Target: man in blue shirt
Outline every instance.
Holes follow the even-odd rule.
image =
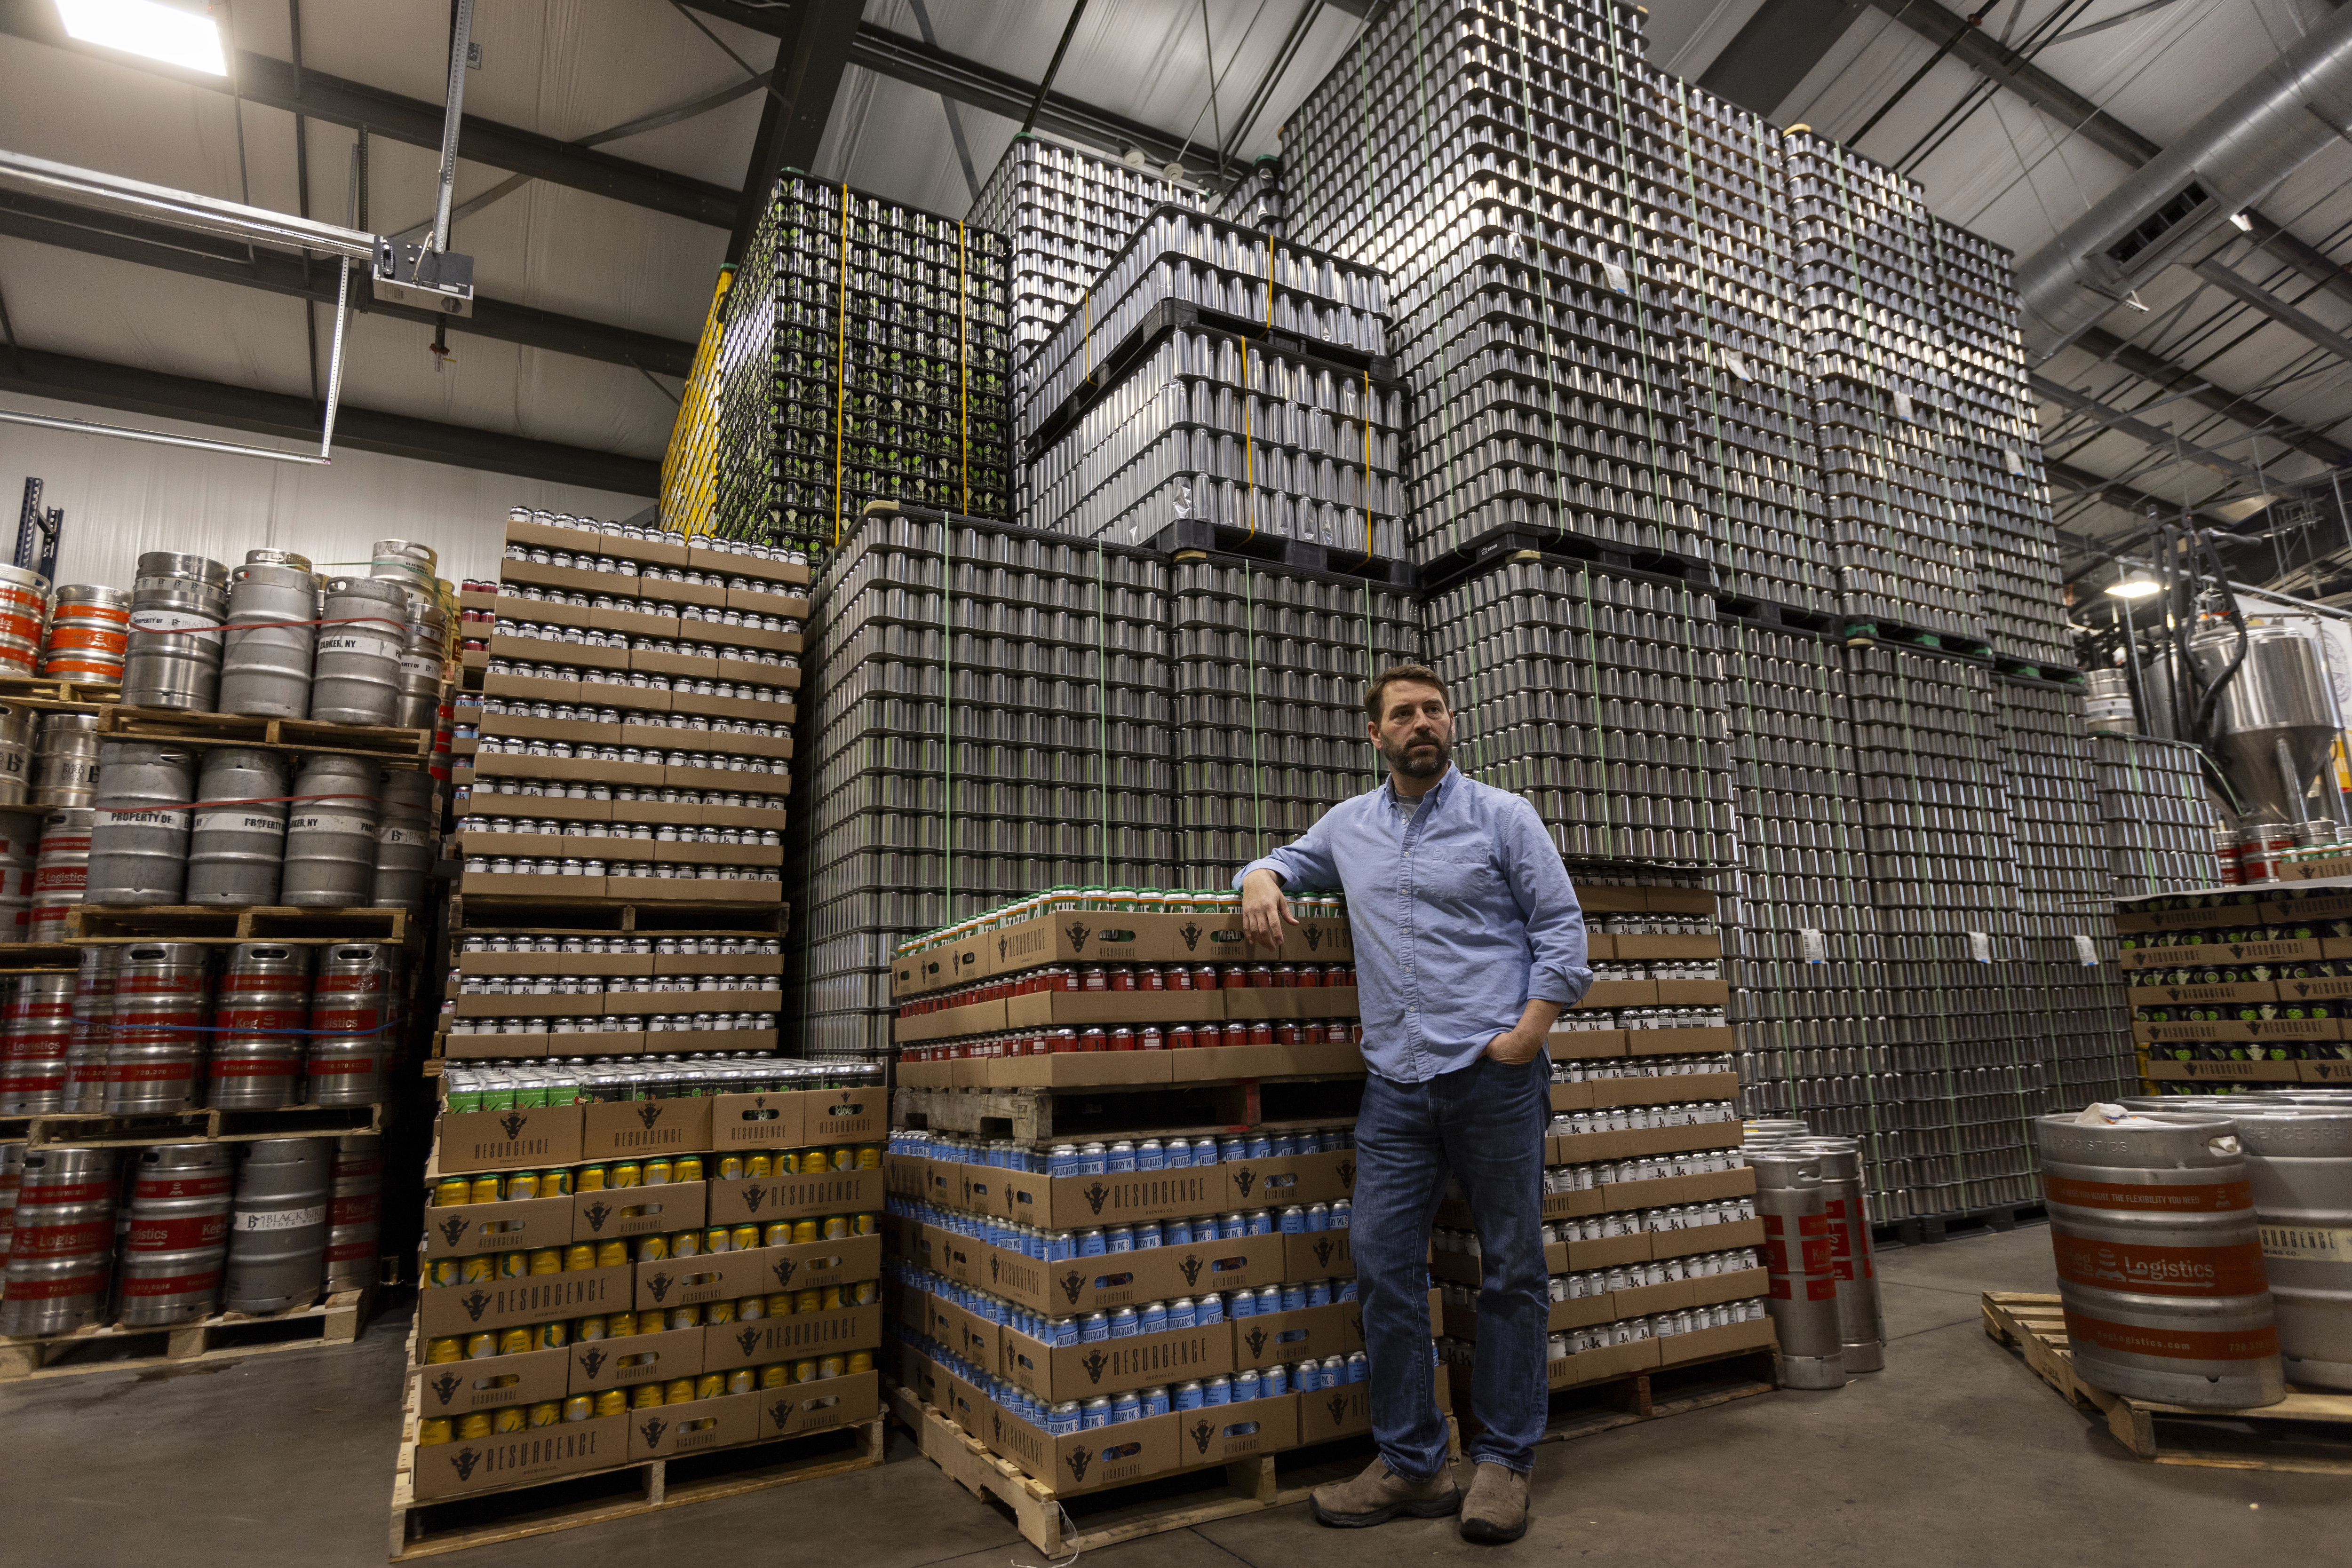
[[[1365,1527],[1405,1513],[1430,1518],[1460,1511],[1465,1539],[1507,1542],[1525,1533],[1528,1469],[1546,1418],[1549,1293],[1541,1229],[1543,1142],[1550,1113],[1546,1035],[1591,983],[1581,913],[1559,854],[1533,808],[1518,797],[1468,780],[1452,768],[1454,720],[1444,684],[1425,666],[1397,665],[1370,684],[1366,695],[1369,734],[1391,769],[1385,785],[1334,806],[1299,840],[1246,866],[1238,879],[1249,940],[1278,948],[1290,916],[1283,888],[1340,886],[1347,893],[1369,1073],[1356,1132],[1358,1166],[1351,1238],[1370,1374],[1370,1413],[1381,1457],[1354,1480],[1316,1489],[1314,1509],[1325,1524]],[[1476,1468],[1466,1497],[1446,1469],[1446,1425],[1434,1402],[1425,1253],[1449,1176],[1461,1182],[1474,1218],[1483,1261],[1472,1406],[1479,1431],[1468,1452]]]

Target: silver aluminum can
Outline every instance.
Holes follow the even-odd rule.
[[[308,758],[297,774],[290,793],[295,799],[288,816],[279,896],[284,904],[297,907],[348,908],[367,906],[373,894],[378,843],[380,765],[370,759],[330,755]]]
[[[318,615],[318,580],[307,559],[283,550],[249,550],[246,562],[231,572],[219,690],[220,712],[258,716],[300,718],[308,716]]]
[[[194,796],[196,763],[194,752],[183,747],[149,741],[103,741],[84,896],[86,904],[138,906],[179,904],[184,895],[190,807]]]
[[[256,747],[217,747],[205,751],[201,766],[189,839],[185,899],[189,904],[236,907],[265,906],[277,902],[289,811],[286,754]]]
[[[227,612],[227,568],[207,558],[173,552],[151,552],[141,555],[135,579],[121,699],[128,706],[210,712],[216,698],[222,650],[219,629]]]

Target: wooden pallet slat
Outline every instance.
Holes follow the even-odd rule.
[[[374,758],[389,764],[420,766],[431,760],[434,734],[431,730],[149,708],[112,702],[100,707],[97,732],[102,737],[353,756]]]
[[[0,1382],[146,1368],[158,1365],[230,1359],[354,1342],[373,1309],[373,1285],[333,1293],[299,1309],[261,1316],[223,1312],[191,1323],[154,1328],[100,1325],[41,1338],[0,1338]],[[78,1350],[149,1340],[161,1342],[164,1348],[148,1354],[77,1362],[69,1359]],[[289,1337],[257,1339],[259,1331],[316,1324],[316,1333]]]
[[[2080,1411],[2103,1422],[2120,1444],[2137,1457],[2156,1464],[2352,1475],[2352,1396],[2292,1388],[2279,1404],[2242,1409],[2203,1409],[2117,1395],[2092,1385],[2074,1369],[2060,1298],[2051,1293],[1984,1292],[1979,1305],[1985,1333],[1998,1343],[2016,1347],[2027,1366]]]
[[[207,1109],[145,1115],[111,1115],[100,1113],[50,1113],[0,1116],[0,1138],[22,1137],[30,1146],[129,1147],[164,1142],[242,1142],[270,1138],[383,1131],[389,1108],[382,1103],[344,1107],[298,1105],[250,1111]]]

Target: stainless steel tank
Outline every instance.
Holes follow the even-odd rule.
[[[250,1142],[237,1176],[222,1303],[224,1310],[257,1315],[275,1313],[308,1306],[317,1299],[323,1281],[334,1139],[331,1138],[287,1138]]]
[[[86,886],[89,842],[95,811],[88,808],[70,808],[51,811],[43,821],[36,867],[26,939],[38,943],[58,943],[66,940],[69,911],[81,905]]]
[[[393,724],[400,707],[400,658],[406,636],[408,596],[397,583],[367,578],[340,577],[327,580],[310,697],[310,718],[323,722],[384,727]]]
[[[2245,802],[2247,820],[2293,823],[2305,818],[2305,791],[2326,760],[2341,722],[2318,645],[2284,624],[2250,624],[2244,661],[2215,706],[2215,726],[2232,780]],[[2209,683],[2221,675],[2236,652],[2238,632],[2232,626],[2211,626],[2192,635],[2189,643],[2201,676]]]
[[[93,685],[120,685],[124,666],[131,595],[124,590],[102,585],[64,585],[57,590],[40,670],[42,677]]]
[[[0,1283],[0,1336],[54,1335],[103,1322],[110,1298],[119,1186],[117,1151],[104,1148],[44,1147],[26,1154],[5,1283]]]
[[[2274,1311],[2280,1350],[2287,1381],[2302,1386],[2352,1392],[2352,1108],[2281,1103],[2244,1109],[2232,1117],[2245,1158]]]
[[[284,753],[255,747],[218,747],[205,751],[198,778],[188,850],[185,902],[195,905],[248,907],[273,904],[278,899],[289,812],[287,759]]]
[[[233,1145],[223,1142],[151,1145],[139,1151],[117,1272],[121,1322],[129,1327],[158,1327],[191,1322],[212,1314],[218,1305],[226,1256],[233,1180]]]
[[[254,549],[231,573],[219,691],[220,712],[251,716],[298,718],[308,716],[318,618],[318,580],[307,558],[283,550]]]
[[[227,612],[227,568],[203,556],[160,551],[142,554],[138,560],[121,696],[128,706],[209,712],[216,697],[222,649],[220,628]]]
[[[100,775],[84,893],[85,904],[136,906],[180,904],[184,895],[191,803],[195,796],[196,759],[191,749],[172,744],[110,740],[101,743]]]
[[[1796,1389],[1836,1389],[1846,1382],[1832,1238],[1827,1215],[1828,1198],[1821,1156],[1800,1146],[1751,1148],[1748,1160],[1757,1174],[1757,1207],[1765,1230],[1764,1256],[1772,1284],[1768,1307],[1777,1332],[1782,1384]]]
[[[121,948],[116,969],[111,1029],[107,1046],[107,1087],[103,1109],[110,1114],[153,1114],[199,1108],[205,1082],[210,1003],[207,946],[198,943],[137,943]]]
[[[86,807],[94,802],[99,762],[98,716],[93,714],[48,713],[41,716],[36,734],[31,803],[57,807]]]
[[[436,829],[433,802],[436,781],[428,772],[418,768],[391,768],[383,771],[381,810],[372,903],[376,907],[424,910],[430,892]]]
[[[297,907],[347,908],[366,906],[372,898],[378,848],[380,765],[366,758],[320,754],[305,759],[290,789],[295,802],[288,817],[279,897],[285,904]]]
[[[384,1169],[382,1136],[372,1133],[352,1133],[336,1139],[331,1175],[330,1228],[325,1261],[324,1287],[330,1293],[361,1289],[375,1281],[379,1270],[381,1203]]]
[[[2137,1398],[2210,1407],[2241,1408],[2277,1403],[2285,1395],[2278,1340],[2247,1172],[2231,1118],[2200,1113],[2139,1113],[2147,1120],[2084,1126],[2070,1115],[2043,1116],[2035,1124],[2060,1291],[2074,1369],[2093,1385]]]
[[[310,1011],[310,946],[257,940],[234,946],[215,991],[209,1103],[216,1109],[269,1109],[296,1103]]]

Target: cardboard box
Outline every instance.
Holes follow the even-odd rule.
[[[2126,999],[2133,1007],[2161,1007],[2176,1005],[2265,1003],[2281,999],[2281,983],[2265,981],[2192,986],[2134,986],[2127,988]],[[2352,995],[2352,979],[2341,980],[2309,980],[2288,983],[2312,987],[2340,985],[2347,988],[2338,994]]]
[[[1546,1370],[1548,1386],[1558,1389],[1653,1368],[1659,1364],[1659,1340],[1653,1338],[1571,1354],[1549,1361]]]
[[[714,1371],[805,1359],[877,1346],[882,1343],[882,1308],[879,1303],[707,1327],[700,1331],[706,1337],[705,1358]]]
[[[1728,1025],[1688,1028],[1626,1030],[1626,1055],[1643,1056],[1727,1053],[1738,1049],[1734,1032]],[[1723,982],[1702,981],[1695,982],[1662,982],[1658,984],[1682,984],[1717,986]]]
[[[875,1419],[879,1412],[879,1380],[877,1372],[866,1371],[761,1393],[757,1437],[766,1439],[862,1424]]]
[[[620,1265],[547,1275],[529,1276],[425,1290],[419,1293],[418,1333],[421,1342],[505,1328],[633,1310],[632,1266]]]
[[[1301,962],[1351,962],[1355,955],[1346,918],[1309,918],[1286,930],[1281,949],[1253,947],[1244,939],[1238,910],[1223,917],[1154,913],[1101,913],[1049,915],[1000,927],[986,944],[987,974],[1013,974],[1049,964]]]
[[[828,1147],[884,1140],[887,1135],[888,1114],[887,1092],[877,1085],[868,1087],[803,1091],[796,1093],[803,1107],[802,1119],[805,1144]]]
[[[446,1416],[564,1398],[568,1392],[569,1350],[565,1347],[515,1354],[425,1365],[414,1371],[415,1406],[422,1417]]]
[[[1648,1232],[1650,1259],[1664,1259],[1740,1248],[1760,1248],[1764,1243],[1764,1226],[1761,1216],[1730,1222],[1676,1230]]]
[[[2303,1068],[2328,1064],[2296,1061],[2150,1061],[2144,1069],[2144,1076],[2156,1081],[2193,1081],[2231,1082],[2305,1082]]]
[[[924,1311],[920,1332],[978,1367],[995,1368],[1000,1364],[1003,1332],[1002,1326],[942,1298],[924,1292],[909,1291],[908,1295]]]
[[[1001,1408],[991,1405],[983,1416],[991,1448],[1020,1467],[1055,1497],[1066,1497],[1129,1484],[1179,1469],[1180,1424],[1203,1412],[1175,1413],[1054,1437]],[[1286,1396],[1267,1404],[1295,1403],[1295,1396]],[[1228,1406],[1223,1410],[1247,1409]]]
[[[641,1304],[689,1304],[879,1280],[882,1270],[882,1237],[870,1235],[848,1239],[758,1248],[638,1265],[637,1299]],[[668,1284],[656,1285],[654,1281],[667,1274]]]
[[[584,1241],[595,1241],[700,1228],[706,1224],[707,1184],[698,1181],[602,1190],[577,1194],[572,1197],[574,1239]]]
[[[1003,1201],[987,1207],[989,1210],[1045,1229],[1067,1229],[1182,1218],[1224,1211],[1236,1207],[1231,1175],[1222,1164],[1160,1171],[1057,1177],[975,1166],[975,1178],[985,1176]]]
[[[654,902],[699,903],[772,906],[782,903],[782,883],[775,882],[681,880],[635,876],[605,878],[604,896],[640,903]],[[782,779],[770,781],[772,792],[783,793]]]
[[[2352,977],[2289,978],[2260,985],[2249,984],[2230,987],[2180,988],[2182,991],[2202,992],[2223,989],[2237,991],[2272,990],[2282,1003],[2352,998]],[[2132,993],[2136,1002],[2141,992],[2136,988]]]
[[[534,1483],[609,1469],[627,1463],[627,1416],[538,1428],[481,1439],[417,1448],[410,1483],[414,1500],[422,1501]]]
[[[1672,1366],[1705,1361],[1746,1349],[1768,1349],[1777,1347],[1777,1337],[1769,1317],[1688,1333],[1661,1336],[1654,1341],[1660,1367]]]
[[[425,1212],[425,1255],[427,1259],[452,1258],[484,1253],[568,1245],[573,1237],[573,1198],[570,1197],[427,1207]]]
[[[1227,1197],[1214,1205],[1219,1211],[1259,1207],[1279,1208],[1353,1197],[1357,1158],[1353,1150],[1346,1150],[1258,1160],[1227,1161],[1208,1169],[1220,1174]]]
[[[2300,1081],[2307,1083],[2352,1084],[2352,1060],[2305,1060],[2294,1064],[2300,1069]]]
[[[2291,964],[2320,960],[2326,956],[2321,939],[2310,939],[2130,948],[2120,949],[2119,959],[2126,971],[2202,967],[2236,967],[2266,964]]]
[[[1578,1164],[1675,1152],[1739,1146],[1743,1141],[1742,1124],[1736,1119],[1664,1127],[1558,1135],[1547,1138],[1547,1165]]]
[[[436,1166],[441,1174],[525,1168],[533,1169],[583,1163],[583,1121],[581,1107],[574,1105],[440,1114],[436,1121]]]
[[[709,1224],[767,1223],[772,1220],[877,1212],[882,1209],[885,1186],[881,1169],[709,1181]]]
[[[1290,1364],[1310,1356],[1318,1360],[1365,1348],[1360,1304],[1354,1302],[1339,1303],[1231,1320],[1232,1360],[1234,1368],[1259,1368],[1276,1364]]]
[[[575,1394],[698,1375],[704,1369],[702,1327],[648,1332],[620,1338],[577,1342],[570,1346],[569,1390]]]
[[[442,1056],[458,1060],[543,1059],[548,1053],[549,1034],[541,1033],[512,1034],[479,1034],[449,1032],[439,1036]]]
[[[1285,1236],[1285,1268],[1286,1280],[1355,1277],[1350,1243],[1350,1229],[1341,1228]]]
[[[1052,1402],[1077,1399],[1226,1374],[1235,1369],[1234,1341],[1228,1325],[1222,1322],[1203,1328],[1174,1330],[1057,1348],[1008,1329],[1002,1331],[998,1372],[1008,1380]]]
[[[1767,1295],[1769,1291],[1769,1269],[1760,1266],[1684,1281],[1689,1287],[1690,1305],[1706,1305]]]
[[[971,1270],[967,1281],[1052,1316],[1076,1314],[1213,1291],[1221,1291],[1281,1282],[1286,1277],[1285,1237],[1270,1235],[1055,1262],[1041,1262],[963,1237],[950,1238],[951,1278],[959,1266]]]
[[[711,1149],[711,1098],[636,1100],[587,1104],[579,1108],[583,1119],[582,1158],[588,1161],[659,1156],[708,1152]]]
[[[635,1460],[680,1457],[757,1440],[762,1395],[753,1392],[630,1412],[629,1456]]]
[[[1191,1412],[1172,1413],[1178,1423],[1178,1454],[1181,1469],[1197,1469],[1217,1466],[1262,1454],[1276,1453],[1298,1446],[1301,1439],[1301,1404],[1307,1396],[1287,1394],[1218,1407],[1203,1406]]]
[[[800,1147],[806,1142],[803,1134],[803,1109],[807,1095],[797,1091],[751,1094],[723,1094],[710,1097],[710,1148],[718,1154]]]
[[[2252,1021],[2214,1021],[2153,1023],[2135,1020],[2131,1027],[2135,1042],[2145,1045],[2207,1041],[2265,1043],[2341,1040],[2346,1038],[2346,1020],[2337,1019],[2281,1019]]]
[[[650,955],[608,954],[520,954],[462,953],[457,956],[457,967],[463,975],[500,976],[532,975],[627,976],[656,974],[656,958]]]

